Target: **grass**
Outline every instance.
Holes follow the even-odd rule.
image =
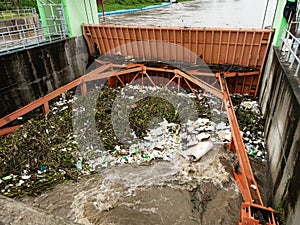
[[[111,11],[119,10],[124,9],[139,9],[147,6],[154,5],[158,5],[162,3],[146,3],[138,4],[126,5],[122,5],[115,3],[112,4],[105,4],[105,6],[104,7],[106,12]],[[101,7],[97,10],[100,12],[102,11]]]
[[[152,0],[106,0],[104,4],[104,6],[105,12],[118,10],[127,9],[138,9],[152,5],[160,5],[160,4],[165,2],[165,3],[170,1]],[[178,0],[178,2],[181,2],[188,1],[190,0]],[[101,12],[102,10],[101,6],[99,6],[98,11]]]

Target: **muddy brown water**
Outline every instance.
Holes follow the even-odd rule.
[[[35,198],[24,198],[23,202],[57,216],[79,224],[94,225],[103,225],[112,224],[116,225],[131,224],[160,224],[164,225],[179,224],[189,225],[204,224],[237,224],[242,199],[237,186],[232,177],[232,172],[235,164],[234,155],[226,150],[223,146],[216,146],[198,162],[191,165],[179,155],[170,162],[163,161],[154,162],[150,165],[144,165],[138,166],[128,165],[110,168],[97,175],[83,179],[77,183],[57,185],[54,189]]]
[[[111,24],[129,25],[168,26],[191,27],[211,27],[234,28],[261,28],[272,25],[272,23],[276,5],[276,1],[260,0],[190,0],[192,1],[181,2],[153,10],[150,10],[133,13],[113,15],[106,16],[106,23]],[[100,22],[103,22],[102,17],[99,17]]]

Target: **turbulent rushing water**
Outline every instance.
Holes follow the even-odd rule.
[[[113,224],[117,225],[130,224],[182,224],[186,225],[207,224],[234,224],[238,219],[241,202],[241,196],[232,175],[237,162],[235,155],[227,149],[227,142],[230,138],[219,135],[229,129],[224,121],[223,112],[217,110],[217,106],[221,107],[220,102],[213,98],[209,100],[209,94],[200,94],[208,99],[200,104],[209,104],[212,114],[209,118],[199,118],[195,121],[188,120],[181,125],[181,134],[177,134],[178,129],[173,129],[176,124],[169,123],[165,120],[153,127],[144,138],[148,142],[143,144],[132,144],[134,152],[124,150],[115,155],[112,163],[97,169],[97,174],[90,177],[86,176],[78,183],[58,185],[55,189],[36,198],[28,198],[23,201],[60,217],[66,218],[73,222],[88,225],[102,225]],[[122,112],[122,108],[129,108],[133,103],[128,100],[134,97],[132,91],[134,87],[138,90],[137,94],[146,90],[137,85],[128,88],[127,92],[123,91],[121,95],[129,105],[117,108],[116,112]],[[159,152],[165,156],[154,156],[154,151]],[[189,104],[187,113],[192,114],[192,108]],[[164,97],[163,92],[159,92],[162,99]],[[210,145],[198,145],[202,143],[210,143]],[[178,106],[179,115],[182,111]],[[150,94],[150,89],[146,92]],[[180,96],[185,94],[180,92]],[[214,118],[214,122],[209,120]],[[176,142],[181,140],[180,144]]]
[[[78,183],[59,185],[52,191],[34,199],[23,200],[33,205],[52,213],[57,216],[66,217],[70,220],[82,224],[97,224],[102,225],[113,224],[117,225],[128,224],[182,224],[186,225],[203,224],[234,224],[238,219],[241,200],[240,194],[231,174],[234,164],[231,154],[226,151],[222,145],[217,145],[198,162],[191,165],[179,155],[170,162],[158,162],[145,166],[134,166],[130,165],[111,168],[98,175],[83,180]]]

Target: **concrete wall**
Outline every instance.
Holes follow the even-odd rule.
[[[6,115],[61,86],[84,74],[88,60],[88,52],[83,37],[78,37],[65,40],[13,53],[1,56],[0,59],[1,70],[0,81],[0,117]]]
[[[289,70],[281,64],[278,58],[279,50],[275,48],[271,50],[262,82],[260,97],[262,111],[266,121],[265,126],[266,143],[269,153],[270,170],[273,187],[274,205],[276,209],[281,203],[284,209],[286,225],[298,225],[300,220],[300,153],[300,84]]]

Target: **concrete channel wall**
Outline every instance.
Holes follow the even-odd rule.
[[[299,224],[300,218],[300,153],[300,90],[299,83],[296,79],[293,72],[288,69],[288,67],[280,62],[280,56],[278,48],[273,48],[270,52],[265,72],[262,80],[261,87],[260,100],[263,114],[265,118],[265,128],[266,142],[269,153],[270,170],[273,188],[274,203],[275,207],[283,208],[285,219],[287,225],[294,225]]]
[[[82,36],[44,45],[0,56],[1,73],[0,80],[0,102],[1,108],[0,113],[0,117],[2,117],[33,101],[84,74],[89,57],[85,42]]]

